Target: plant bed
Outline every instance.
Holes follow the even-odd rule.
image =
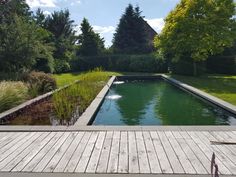
[[[79,117],[91,103],[101,89],[105,86],[107,81],[109,78],[108,74],[99,70],[95,70],[87,73],[82,74],[80,80],[71,85],[39,97],[34,100],[29,101],[29,103],[24,103],[22,107],[20,104],[19,108],[14,108],[6,112],[9,114],[2,114],[5,116],[0,116],[1,120],[0,124],[5,125],[73,125]]]

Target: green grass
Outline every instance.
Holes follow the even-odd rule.
[[[171,77],[172,77],[187,84],[191,85],[214,96],[215,96],[230,103],[236,105],[236,76],[222,75],[206,75],[198,77],[185,76],[175,75],[171,75]]]
[[[56,79],[57,85],[59,87],[60,87],[73,83],[74,81],[83,79],[83,78],[86,73],[66,73],[62,74],[54,74],[54,78]],[[102,71],[101,73],[107,76],[118,75],[120,75],[120,73],[114,72]]]
[[[84,74],[86,74],[86,72],[82,73],[76,72],[78,73],[70,73],[58,74],[54,74],[53,76],[56,80],[58,88],[59,87],[61,87],[72,83],[77,80],[81,80],[82,79]],[[155,73],[151,73],[137,72],[119,72],[105,71],[101,71],[101,73],[107,76],[111,76],[116,75],[114,76],[123,75],[155,75]]]

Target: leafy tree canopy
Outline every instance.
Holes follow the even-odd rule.
[[[78,45],[79,43],[79,49],[78,54],[84,56],[92,56],[101,54],[104,50],[105,49],[104,44],[104,39],[99,36],[100,35],[94,32],[92,27],[89,23],[87,19],[84,18],[81,24],[81,26],[80,28],[82,33],[79,36]]]
[[[4,23],[0,25],[0,62],[1,70],[9,72],[24,71],[30,70],[35,63],[37,58],[47,57],[52,57],[50,54],[53,49],[44,41],[45,37],[49,34],[44,30],[42,28],[38,28],[33,22],[29,22],[24,18],[16,15],[12,17],[11,23]]]
[[[10,22],[14,15],[17,15],[23,17],[29,17],[31,16],[31,12],[29,7],[25,0],[1,0],[0,3],[0,23],[7,22],[11,23]]]
[[[159,52],[163,53],[167,58],[171,58],[173,62],[174,61],[182,60],[180,58],[187,58],[193,61],[202,61],[206,60],[210,56],[219,53],[223,52],[224,49],[233,45],[233,43],[236,37],[236,23],[233,17],[235,14],[235,5],[233,0],[182,0],[176,7],[167,17],[165,20],[165,26],[161,34],[157,36],[154,43]]]
[[[0,71],[10,72],[23,71],[31,70],[34,65],[38,63],[38,61],[42,59],[46,61],[47,64],[52,63],[48,67],[47,72],[53,72],[53,56],[52,58],[53,45],[48,41],[50,34],[48,31],[37,25],[31,15],[33,14],[29,11],[29,7],[24,0],[5,0],[0,3],[0,40]]]
[[[129,4],[121,18],[113,38],[113,46],[114,52],[121,53],[125,53],[129,54],[136,53],[144,53],[148,52],[148,46],[147,35],[145,29],[145,25],[142,15],[141,17],[141,12],[138,6],[135,8],[130,4]]]

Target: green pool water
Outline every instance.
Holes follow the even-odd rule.
[[[94,120],[93,125],[236,125],[236,119],[234,116],[220,108],[215,106],[196,97],[163,80],[150,81],[127,81],[124,83],[115,85],[113,84],[98,112]]]

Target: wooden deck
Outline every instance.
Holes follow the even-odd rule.
[[[0,172],[64,172],[87,173],[110,173],[153,174],[210,174],[210,162],[213,151],[216,155],[216,163],[218,164],[220,173],[226,175],[236,175],[236,145],[214,145],[209,141],[225,141],[236,142],[236,131],[143,131],[76,131],[72,132],[0,132]]]

